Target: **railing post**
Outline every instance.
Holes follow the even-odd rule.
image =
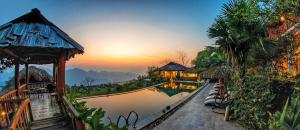
[[[76,130],[85,130],[85,126],[82,121],[83,120],[80,120],[76,118],[75,117]]]
[[[26,89],[30,88],[28,87],[29,81],[29,70],[28,63],[26,63],[25,66],[26,71],[25,75],[25,79]]]
[[[33,121],[33,116],[31,107],[31,103],[29,101],[29,105],[28,110],[29,108],[29,113],[30,121]]]
[[[80,115],[73,106],[71,102],[69,102],[67,98],[64,95],[62,98],[62,102],[63,108],[68,117],[72,120],[73,129],[76,130],[85,130],[85,126],[84,122],[80,117]]]
[[[32,120],[30,119],[31,120],[26,120],[26,115],[28,111],[27,111],[30,107],[30,98],[29,100],[28,98],[24,100],[20,105],[17,112],[15,113],[17,114],[15,114],[10,127],[11,130],[17,130],[30,129],[30,124]],[[29,111],[30,113],[30,110]]]
[[[15,82],[15,90],[17,91],[16,94],[17,98],[19,95],[19,89],[18,91],[19,87],[19,63],[16,63],[15,66],[15,76],[14,74],[15,80],[14,78]]]
[[[57,77],[57,70],[56,67],[57,69],[56,65],[57,66],[55,62],[53,64],[53,83],[56,87]]]

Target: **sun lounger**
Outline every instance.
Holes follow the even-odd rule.
[[[214,94],[216,95],[211,95],[205,98],[205,100],[213,99],[218,98],[216,99],[221,99],[222,97],[221,98],[219,94]],[[227,94],[225,94],[224,97],[227,97]]]
[[[208,105],[215,106],[219,104],[223,104],[228,102],[227,101],[225,98],[225,100],[221,99],[217,99],[213,98],[214,99],[209,99],[204,102],[205,105]]]
[[[221,86],[217,85],[214,85],[213,88],[219,88]]]
[[[217,91],[211,91],[210,93],[209,91],[209,96],[219,94],[219,92]]]

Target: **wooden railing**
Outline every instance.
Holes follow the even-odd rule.
[[[79,113],[77,111],[65,96],[63,96],[62,99],[62,106],[65,108],[63,108],[65,112],[68,116],[72,122],[73,128],[73,130],[85,130],[85,127],[84,122],[81,118]]]
[[[15,114],[18,109],[20,105],[24,99],[16,98],[15,99],[11,99],[3,100],[0,101],[1,109],[1,125],[0,127],[8,127],[10,124],[14,114]]]
[[[17,98],[17,90],[13,90],[9,91],[9,92],[5,94],[0,97],[0,100],[5,100]],[[24,90],[26,90],[26,84],[24,84],[20,86],[18,90],[19,90],[18,94],[19,92],[19,95],[23,95]]]
[[[47,85],[51,83],[52,82],[37,82],[35,83],[29,83],[28,85],[28,89],[42,88],[46,88]]]
[[[24,84],[20,86],[18,90],[18,92],[20,96],[24,96],[24,90],[28,89],[25,87],[28,85]]]
[[[23,92],[26,88],[26,86],[25,84],[19,87],[19,96],[17,96],[17,90],[12,90],[5,94],[0,97],[0,107],[2,118],[3,121],[4,119],[5,124],[1,124],[7,126],[10,124],[13,115],[17,110],[18,109],[20,104],[24,99],[21,99],[25,96],[23,96]]]
[[[17,97],[16,96],[16,94],[17,90],[11,90],[13,91],[9,91],[9,92],[5,94],[0,97],[0,100],[5,100],[13,98]]]
[[[31,122],[33,121],[32,111],[31,110],[30,103],[30,99],[25,99],[27,100],[24,100],[18,110],[13,119],[11,127],[11,130],[21,130],[30,129]]]
[[[30,93],[33,91],[29,91],[26,89],[30,87],[35,88],[46,88],[48,82],[40,82],[42,83],[27,84],[29,85],[24,84],[19,87],[18,91],[16,90],[12,90],[1,96],[0,97],[0,114],[4,117],[0,119],[1,121],[0,129],[5,126],[9,127],[13,122],[14,124],[17,120],[17,124],[16,126],[12,126],[12,128],[14,127],[20,129],[27,127],[29,119],[33,120],[30,104],[30,100],[25,98],[30,98]],[[19,116],[18,113],[22,113]],[[23,103],[23,104],[20,103],[24,102]],[[30,118],[27,117],[29,116]]]

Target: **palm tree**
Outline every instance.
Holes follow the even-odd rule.
[[[224,4],[223,9],[222,15],[217,17],[214,24],[209,28],[208,33],[208,37],[216,39],[216,44],[219,48],[219,49],[223,51],[227,60],[230,64],[232,66],[237,70],[243,75],[245,74],[247,63],[251,57],[255,57],[257,55],[251,52],[256,52],[256,50],[264,50],[265,52],[266,45],[273,45],[271,44],[265,44],[267,43],[265,23],[266,23],[264,18],[262,18],[262,12],[257,1],[247,0],[231,0],[228,4]]]

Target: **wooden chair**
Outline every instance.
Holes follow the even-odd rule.
[[[50,94],[50,101],[52,106],[53,104],[53,97],[54,99],[55,100],[56,100],[58,95],[56,92],[54,92]]]

